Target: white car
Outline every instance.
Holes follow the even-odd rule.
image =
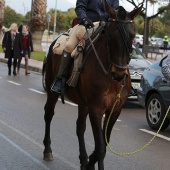
[[[135,38],[136,44],[138,48],[141,48],[143,45],[143,35],[136,35]]]

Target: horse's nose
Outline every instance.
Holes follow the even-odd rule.
[[[112,73],[111,73],[112,75],[112,79],[119,81],[123,80],[125,77],[126,76],[128,76],[128,72],[127,68],[125,69],[118,69],[114,66],[112,66]]]
[[[120,82],[122,80],[129,75],[127,74],[121,74],[121,75],[115,72],[111,72],[113,73],[110,75],[112,75],[112,79],[116,80]]]
[[[128,74],[128,70],[127,67],[125,68],[122,67],[122,69],[118,68],[117,68],[113,65],[111,69],[111,72],[114,73],[121,75],[124,74]]]

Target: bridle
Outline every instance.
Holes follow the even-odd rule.
[[[129,53],[129,48],[128,46],[129,44],[132,45],[130,42],[129,37],[127,37],[127,35],[126,31],[125,26],[122,26],[122,24],[133,23],[133,20],[127,20],[113,19],[109,18],[108,22],[118,22],[118,29],[120,30],[123,41],[126,46],[126,51],[127,49]],[[89,40],[91,44],[92,48],[94,51],[96,57],[105,75],[109,75],[109,71],[106,70],[103,64],[98,55],[90,36],[86,28],[86,32]],[[113,64],[116,68],[116,69],[120,70],[124,70],[128,68],[128,63],[127,66],[123,67],[118,65],[112,61],[111,60],[110,49],[108,44],[109,56],[109,64],[110,62],[109,69]],[[81,67],[82,68],[85,62],[84,62]],[[109,38],[109,35],[108,36]]]
[[[110,18],[109,17],[108,22],[117,22],[118,24],[118,30],[120,31],[120,35],[121,35],[123,41],[121,42],[123,42],[122,47],[123,47],[122,50],[122,56],[126,54],[129,54],[129,57],[132,49],[132,43],[129,37],[129,34],[127,34],[127,26],[126,24],[130,23],[134,23],[134,21],[133,20],[129,20],[115,19]],[[117,64],[111,60],[111,54],[110,50],[111,51],[109,46],[108,44],[109,56],[109,61],[111,64],[111,65],[115,66],[116,69],[120,70],[124,70],[128,68],[128,64],[125,66],[124,67]],[[108,42],[110,39],[110,37],[108,33],[107,32],[108,38]]]

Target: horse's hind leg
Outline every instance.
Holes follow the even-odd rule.
[[[45,122],[45,135],[44,140],[43,142],[45,147],[44,152],[44,160],[50,161],[54,159],[53,158],[51,146],[50,131],[50,126],[52,118],[53,118],[55,105],[56,103],[58,98],[57,95],[56,96],[52,98],[48,97],[47,100],[47,101],[44,108],[45,112],[44,118]]]
[[[85,166],[87,165],[88,161],[88,156],[86,150],[85,144],[84,135],[86,128],[86,120],[88,113],[88,112],[86,108],[79,105],[78,110],[77,128],[77,134],[79,145],[79,149],[80,153],[79,157],[81,166],[81,170],[85,170]]]

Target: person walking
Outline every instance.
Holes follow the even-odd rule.
[[[16,31],[18,31],[18,27],[16,23],[12,23],[14,24],[11,24],[9,31],[5,32],[5,33],[2,43],[2,47],[5,54],[5,58],[8,58],[8,63],[7,61],[8,69],[8,75],[11,75],[12,57],[13,59],[13,75],[15,76],[17,75],[16,71],[17,63],[17,58],[18,60],[20,55],[23,51],[21,40],[21,37],[19,33]]]
[[[17,70],[17,74],[19,74],[20,70],[20,66],[22,58],[23,56],[25,59],[25,75],[29,75],[30,73],[28,69],[28,61],[30,57],[30,54],[33,50],[33,46],[31,32],[30,34],[29,29],[27,25],[23,25],[22,28],[21,37],[23,49],[23,55],[21,55],[18,61]]]
[[[73,30],[73,31],[67,42],[61,58],[61,61],[57,77],[52,84],[51,89],[51,91],[56,93],[59,94],[61,93],[62,79],[66,77],[67,75],[68,69],[71,62],[71,53],[78,43],[79,42],[79,38],[76,36],[78,31],[83,27],[86,29],[92,28],[94,27],[94,23],[92,22],[107,21],[108,21],[108,17],[109,17],[105,9],[105,4],[104,0],[77,0],[76,5],[75,11],[79,20],[79,25],[74,27]],[[119,0],[107,0],[110,6],[115,9],[116,8],[119,6]]]
[[[168,36],[164,36],[163,42],[164,44],[164,51],[167,51],[168,44],[169,40],[168,41]]]

